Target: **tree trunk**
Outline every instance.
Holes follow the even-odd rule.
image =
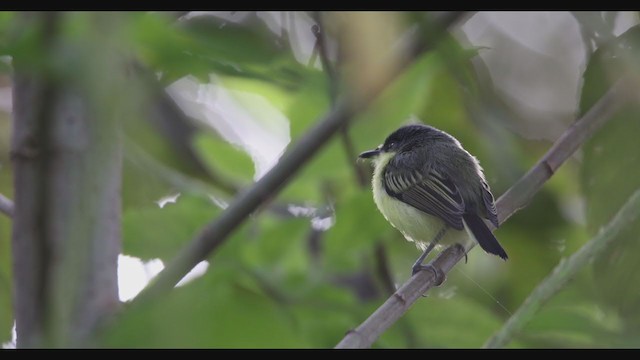
[[[114,110],[104,114],[104,107],[96,104],[97,93],[86,92],[86,87],[61,77],[23,67],[19,59],[14,58],[12,159],[14,168],[15,206],[12,240],[13,247],[14,301],[18,347],[82,347],[98,320],[114,311],[118,307],[117,260],[120,251],[120,194],[122,153],[119,129]],[[52,26],[43,28],[54,33],[43,35],[44,63],[60,60],[63,49],[55,49],[61,38],[52,41],[60,14],[37,14]]]

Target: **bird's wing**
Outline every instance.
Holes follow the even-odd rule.
[[[487,217],[496,228],[500,226],[499,225],[497,214],[497,210],[495,204],[494,198],[486,181],[483,180],[482,183],[483,187],[482,192],[484,205],[487,212]]]
[[[383,179],[384,188],[389,195],[417,209],[442,219],[445,223],[454,228],[460,230],[464,228],[462,217],[465,209],[465,204],[455,184],[446,176],[432,169],[425,171],[409,166],[410,162],[404,161],[397,156],[391,160],[385,169]]]

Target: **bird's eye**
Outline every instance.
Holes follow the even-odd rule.
[[[395,146],[395,142],[392,142],[388,144],[387,145],[386,147],[390,149],[394,147]]]

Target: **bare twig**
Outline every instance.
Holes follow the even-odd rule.
[[[634,92],[629,90],[629,84],[621,80],[616,83],[584,116],[567,129],[535,166],[498,199],[496,204],[498,211],[499,222],[502,223],[517,211],[525,206],[539,189],[554,173],[578,148],[585,141],[596,132],[627,99],[627,94]],[[440,275],[444,276],[465,254],[461,246],[454,245],[441,253],[430,263],[436,270],[437,274],[429,271],[421,271],[412,277],[368,318],[359,326],[355,330],[351,330],[336,346],[336,348],[361,348],[368,347],[390,326],[397,321],[422,294],[438,284],[436,278]],[[467,251],[475,245],[471,244]]]
[[[4,196],[4,195],[0,194],[0,212],[4,214],[8,217],[11,218],[13,217],[13,212],[14,206],[12,201]]]
[[[313,17],[316,23],[312,29],[316,39],[315,49],[319,55],[323,69],[326,73],[329,81],[329,96],[333,107],[338,96],[339,81],[337,72],[328,55],[327,42],[327,38],[323,22],[322,15],[317,11],[313,13]],[[355,159],[358,157],[349,134],[349,124],[347,123],[340,129],[340,136],[348,159]],[[357,162],[353,160],[349,162],[352,168],[357,182],[359,186],[364,187],[367,183],[367,178],[363,164]]]
[[[608,225],[600,231],[596,237],[591,240],[565,261],[561,261],[546,279],[542,281],[520,307],[497,333],[485,343],[484,348],[498,348],[507,344],[548,300],[557,293],[586,265],[594,258],[601,254],[617,237],[618,233],[640,217],[640,190],[637,190],[617,213]]]
[[[365,187],[368,182],[368,178],[365,172],[364,163],[356,161],[357,157],[357,153],[354,146],[348,131],[348,125],[344,125],[341,130],[341,137],[342,143],[353,170],[355,177],[357,182],[360,187]]]
[[[375,247],[375,254],[376,272],[379,277],[381,281],[386,294],[389,295],[393,294],[395,291],[395,287],[391,272],[389,268],[388,259],[385,246],[382,242],[378,242]]]
[[[313,18],[316,23],[312,28],[312,32],[316,38],[315,50],[316,48],[322,64],[323,69],[326,73],[329,80],[330,94],[330,98],[333,104],[338,96],[338,85],[336,72],[328,54],[326,34],[324,28],[322,16],[319,12],[313,12]]]
[[[345,122],[364,109],[381,93],[384,88],[433,43],[426,43],[420,42],[411,44],[407,52],[408,56],[402,57],[395,67],[384,77],[365,95],[360,94],[358,101],[352,101],[345,99],[337,102],[333,110],[297,141],[272,169],[258,181],[247,191],[237,196],[235,201],[216,219],[205,226],[199,234],[184,248],[177,255],[168,265],[136,298],[132,303],[141,303],[171,289],[197,264],[208,257],[244,220],[248,216],[261,205],[274,197],[291,179],[306,161],[313,157],[322,146],[343,126]],[[448,16],[441,29],[446,29],[455,22],[458,17]]]

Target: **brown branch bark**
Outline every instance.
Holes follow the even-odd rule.
[[[578,149],[580,145],[596,132],[627,99],[633,93],[631,85],[627,82],[619,81],[580,119],[570,126],[539,161],[526,174],[498,199],[496,204],[498,211],[499,222],[502,223],[517,211],[525,207],[538,190],[573,153]],[[438,277],[443,279],[451,268],[464,257],[465,251],[461,246],[455,245],[448,248],[441,253],[430,263],[437,271],[421,271],[412,277],[356,329],[349,331],[345,337],[337,344],[335,348],[364,348],[368,347],[383,333],[402,316],[421,295],[433,287],[439,285]],[[466,251],[470,250],[474,245],[473,243]]]
[[[132,305],[141,303],[172,289],[193,267],[206,258],[254,211],[263,204],[274,197],[293,177],[306,161],[313,157],[342,126],[357,113],[367,107],[385,88],[395,78],[422,53],[433,45],[433,42],[413,41],[407,47],[406,56],[400,58],[399,62],[375,83],[366,94],[356,94],[357,99],[347,98],[337,101],[332,111],[328,114],[294,144],[289,149],[272,169],[249,189],[237,197],[219,217],[207,225],[202,230],[167,266],[134,300]],[[440,33],[456,22],[461,16],[457,12],[457,16],[446,16],[439,24]]]

